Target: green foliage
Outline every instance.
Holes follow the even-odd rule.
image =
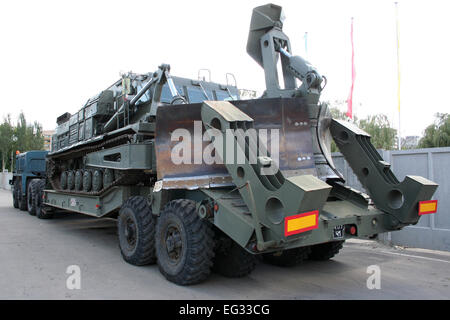
[[[445,147],[450,146],[450,115],[446,113],[438,113],[434,115],[436,119],[435,119],[434,123],[428,126],[424,131],[424,135],[419,142],[419,147],[422,148]]]
[[[397,130],[391,127],[390,123],[387,116],[383,114],[376,114],[378,115],[369,116],[365,119],[359,121],[357,126],[371,135],[371,141],[376,149],[382,149],[389,150],[394,148],[397,134]]]
[[[11,146],[13,131],[13,127],[11,124],[10,114],[6,116],[8,117],[5,117],[3,122],[0,126],[0,151],[2,158],[2,170],[4,170],[9,159],[8,154],[11,154]]]
[[[348,121],[353,123],[361,129],[367,132],[371,137],[371,141],[375,148],[389,150],[394,148],[396,140],[397,130],[392,127],[386,115],[382,114],[371,115],[364,119],[359,119],[355,116],[351,119],[347,117],[345,112],[336,107],[331,107],[330,110],[333,118]],[[335,152],[339,151],[333,140],[331,147],[331,151]],[[342,102],[336,101],[330,104],[335,106],[344,104]]]
[[[11,154],[15,155],[16,150],[23,152],[31,150],[43,150],[44,146],[44,138],[42,132],[42,127],[37,121],[32,124],[27,124],[25,116],[21,111],[16,127],[11,123],[11,117],[9,114],[3,119],[3,123],[0,126],[0,152],[2,160],[2,171],[6,168],[11,169]]]

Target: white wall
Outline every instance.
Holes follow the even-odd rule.
[[[6,172],[0,172],[0,189],[4,189],[9,190],[11,189],[9,184],[9,180],[12,179],[12,173]]]

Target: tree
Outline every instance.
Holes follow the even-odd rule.
[[[11,168],[11,155],[15,153],[16,150],[23,152],[31,150],[42,150],[44,146],[44,138],[42,132],[42,127],[37,121],[32,124],[28,124],[26,121],[25,115],[21,112],[18,119],[17,125],[14,127],[11,122],[11,117],[9,114],[4,118],[3,122],[0,126],[0,151],[2,159],[2,171],[6,168]]]
[[[25,117],[22,111],[19,115],[19,118],[14,133],[17,138],[16,149],[22,151],[35,150],[39,150],[43,149],[44,143],[44,138],[42,132],[42,128],[40,124],[36,121],[32,124],[27,124]]]
[[[424,148],[443,147],[450,146],[450,115],[446,113],[436,113],[434,123],[430,125],[426,128],[424,132],[424,136],[420,139],[419,144],[419,148]]]
[[[357,126],[371,135],[371,141],[376,149],[382,149],[389,150],[394,148],[397,134],[397,130],[391,127],[390,123],[387,116],[383,114],[378,114],[369,116],[365,119],[359,121]]]
[[[331,107],[330,109],[333,119],[338,119],[348,121],[354,124],[366,132],[371,136],[371,141],[375,148],[389,150],[394,148],[396,140],[397,130],[392,127],[386,115],[382,114],[371,115],[364,119],[358,119],[355,115],[352,119],[347,117],[346,113],[335,107]],[[346,103],[338,100],[328,104],[340,106]],[[339,151],[333,140],[331,150],[333,152]]]
[[[11,153],[11,145],[13,133],[14,130],[12,125],[11,124],[11,119],[9,113],[4,119],[2,124],[0,126],[0,151],[2,159],[2,171],[4,171],[5,170],[7,161],[9,157],[8,155]]]

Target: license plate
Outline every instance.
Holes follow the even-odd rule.
[[[339,226],[335,226],[333,230],[333,238],[336,239],[340,239],[344,237],[344,226],[342,225],[337,225]]]

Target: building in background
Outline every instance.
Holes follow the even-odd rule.
[[[44,141],[44,150],[51,151],[52,139],[52,135],[56,132],[53,130],[45,130],[43,131]]]
[[[407,136],[401,138],[402,142],[402,149],[414,149],[418,146],[420,138],[419,136]]]

